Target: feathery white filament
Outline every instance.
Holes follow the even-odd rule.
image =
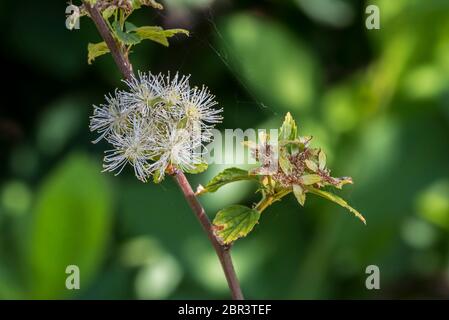
[[[99,106],[94,106],[94,113],[90,120],[90,130],[98,132],[99,136],[94,142],[94,144],[105,138],[114,148],[107,151],[104,160],[104,171],[116,171],[118,175],[128,163],[132,165],[137,178],[145,182],[152,175],[157,172],[159,177],[163,177],[166,169],[170,164],[184,171],[192,170],[203,161],[204,144],[212,140],[211,132],[216,123],[222,122],[221,108],[215,108],[217,103],[206,87],[191,89],[189,83],[189,76],[180,76],[176,73],[174,77],[139,72],[138,76],[128,81],[124,81],[128,89],[121,91],[116,90],[114,96],[106,96],[106,103]]]

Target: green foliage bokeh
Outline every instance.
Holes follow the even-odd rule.
[[[247,298],[301,299],[306,298],[440,298],[449,296],[449,2],[441,0],[318,1],[311,7],[306,0],[276,1],[234,1],[225,5],[211,1],[169,0],[163,15],[144,8],[132,17],[132,23],[189,29],[191,36],[173,38],[168,48],[147,41],[135,49],[130,57],[136,70],[192,74],[193,84],[207,84],[225,110],[222,128],[278,128],[286,111],[290,111],[298,123],[301,135],[313,135],[315,141],[327,151],[329,164],[336,176],[351,175],[356,183],[341,194],[368,219],[366,228],[338,206],[311,197],[304,208],[298,206],[293,196],[266,210],[252,233],[233,247],[236,269]],[[91,21],[83,18],[80,30],[70,31],[64,28],[64,2],[0,2],[0,23],[3,43],[2,60],[15,70],[5,85],[11,101],[2,101],[0,117],[1,166],[0,181],[0,298],[41,298],[126,299],[229,298],[228,290],[215,254],[175,184],[168,179],[161,185],[141,184],[128,169],[118,177],[100,172],[104,145],[92,145],[93,136],[87,129],[93,103],[101,103],[104,94],[121,85],[119,74],[110,56],[102,56],[87,66],[87,43],[101,41]],[[237,182],[201,199],[211,217],[226,205],[240,203],[250,206],[257,198],[248,182]],[[81,268],[81,291],[65,290],[65,267],[73,263]],[[365,289],[365,268],[374,263],[381,270],[381,291]],[[365,29],[365,7],[371,3],[380,6],[381,30]],[[217,165],[191,179],[193,185],[206,182],[225,167]]]

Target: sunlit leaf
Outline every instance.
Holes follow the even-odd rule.
[[[308,191],[319,196],[336,203],[343,207],[347,209],[363,222],[366,225],[366,221],[364,217],[357,210],[353,208],[343,199],[336,195],[329,192],[308,186],[309,187],[306,187],[307,191]]]
[[[176,29],[167,29],[163,31],[165,36],[168,38],[173,37],[175,35],[179,34],[183,34],[187,36],[191,35],[190,34],[188,30],[183,29],[179,28],[174,28]]]
[[[117,9],[117,7],[113,6],[111,6],[109,7],[104,10],[103,9],[102,15],[105,20],[107,20],[114,14]]]
[[[232,205],[218,212],[213,222],[215,233],[226,245],[242,237],[245,237],[253,228],[257,224],[261,214],[256,210],[240,205]]]
[[[88,45],[88,64],[92,64],[92,63],[97,57],[101,56],[110,52],[110,51],[106,43],[105,42],[101,42],[99,43],[94,44],[90,43]]]
[[[226,169],[214,177],[198,194],[201,194],[209,192],[214,192],[223,186],[229,183],[237,181],[248,180],[253,180],[258,181],[257,177],[249,174],[247,170],[240,169],[235,167]]]
[[[306,198],[305,190],[299,185],[293,185],[293,192],[298,202],[303,206],[304,206]]]
[[[297,128],[296,123],[292,116],[291,116],[290,112],[288,112],[285,117],[284,121],[280,129],[279,136],[279,140],[295,140],[297,135]]]
[[[324,151],[322,150],[321,149],[318,155],[319,159],[319,169],[324,170],[326,166],[326,155]]]
[[[168,40],[164,33],[162,28],[157,26],[146,26],[144,27],[140,27],[135,30],[136,34],[142,39],[150,40],[158,43],[168,47],[169,45]]]
[[[168,47],[169,45],[168,38],[172,37],[177,34],[184,34],[189,36],[189,31],[182,29],[171,29],[165,30],[158,26],[145,26],[134,29],[135,33],[139,36],[141,40],[150,40],[158,43]]]
[[[307,159],[306,161],[305,159],[305,163],[308,169],[314,172],[316,172],[318,169],[318,167],[316,163],[311,160]]]
[[[308,185],[312,185],[321,181],[323,179],[317,174],[307,174],[302,176],[301,177],[302,183],[307,186]]]
[[[279,166],[280,166],[282,171],[286,174],[291,174],[293,167],[288,158],[288,155],[285,149],[281,149],[279,157]]]

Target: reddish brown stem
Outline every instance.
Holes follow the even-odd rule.
[[[213,227],[204,209],[193,191],[191,186],[183,172],[179,170],[172,170],[171,173],[181,190],[186,200],[203,228],[215,250],[220,262],[230,289],[232,298],[238,300],[244,300],[243,296],[237,276],[235,271],[230,253],[230,246],[225,246],[218,241],[213,231]],[[96,6],[91,6],[88,2],[84,1],[85,7],[96,26],[100,34],[106,43],[113,57],[115,62],[123,75],[127,79],[131,79],[133,75],[132,65],[123,51],[112,36],[108,27],[100,12]]]
[[[219,243],[213,231],[212,225],[204,209],[195,195],[184,173],[180,171],[176,171],[174,175],[173,175],[177,183],[181,189],[188,203],[197,217],[213,246],[220,261],[230,289],[231,290],[232,298],[238,300],[243,300],[243,295],[235,271],[230,253],[230,247]]]
[[[132,66],[127,57],[124,53],[122,48],[117,43],[113,37],[110,31],[108,26],[102,16],[102,15],[96,6],[91,6],[88,2],[84,2],[85,7],[91,18],[94,22],[96,26],[98,31],[103,39],[107,45],[116,64],[126,79],[132,79],[133,73]]]

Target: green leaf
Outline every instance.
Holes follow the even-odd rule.
[[[197,164],[196,164],[194,169],[189,170],[185,171],[190,174],[198,174],[203,172],[208,169],[208,164],[205,162]]]
[[[131,0],[131,3],[133,10],[140,9],[142,5],[141,1],[143,0]]]
[[[233,167],[234,168],[228,168],[223,171],[214,177],[198,194],[201,194],[209,192],[214,192],[223,186],[229,183],[237,181],[248,180],[253,180],[258,181],[258,178],[255,176],[249,175],[248,171],[241,169]]]
[[[113,6],[109,6],[111,7],[106,8],[102,13],[104,19],[107,20],[114,14],[117,9],[117,7]]]
[[[116,36],[119,41],[126,45],[134,45],[140,43],[141,39],[137,34],[123,31],[118,21],[114,21],[112,25]]]
[[[133,7],[134,9],[139,8],[143,5],[152,7],[159,10],[163,10],[163,5],[159,3],[154,0],[132,0]]]
[[[305,185],[312,185],[321,181],[322,180],[320,176],[316,174],[307,174],[302,176],[301,177],[302,183]]]
[[[297,200],[301,205],[302,206],[304,206],[306,198],[305,190],[299,185],[293,185],[293,192]]]
[[[138,28],[135,25],[129,22],[125,22],[126,33],[127,31],[128,33],[131,32],[135,31]]]
[[[318,157],[319,157],[319,168],[322,170],[324,170],[326,166],[326,155],[323,150],[320,150]]]
[[[314,172],[316,172],[318,169],[318,167],[316,163],[311,160],[307,159],[306,158],[305,163],[308,169]]]
[[[189,31],[182,29],[171,29],[165,30],[158,26],[145,26],[143,27],[139,27],[134,30],[141,40],[150,40],[158,43],[168,47],[169,45],[168,38],[180,33],[184,34],[189,36]]]
[[[343,199],[338,196],[331,193],[316,188],[310,187],[306,187],[307,191],[308,191],[326,199],[336,203],[343,207],[347,209],[363,222],[366,225],[366,221],[362,214],[357,211],[357,210],[353,208]]]
[[[285,148],[281,148],[279,156],[279,165],[284,173],[288,175],[289,173],[290,175],[293,169],[293,166],[290,162],[288,158],[288,154],[286,149]]]
[[[279,135],[279,139],[280,141],[285,140],[295,140],[297,136],[297,126],[295,121],[291,115],[289,111],[285,117],[284,121],[280,129]]]
[[[92,63],[97,57],[101,56],[110,52],[108,47],[106,43],[105,42],[101,42],[99,43],[94,44],[90,43],[88,45],[88,64],[92,64]]]
[[[245,237],[253,228],[257,224],[261,214],[256,210],[240,205],[232,205],[218,212],[213,222],[215,233],[226,245],[242,237]]]
[[[143,40],[150,40],[158,43],[168,47],[169,45],[168,40],[164,33],[162,28],[157,26],[146,26],[144,27],[140,27],[135,30],[136,34]]]
[[[289,174],[290,174],[292,170],[292,166],[290,162],[287,158],[281,156],[279,159],[279,164],[283,172],[288,175]]]
[[[164,30],[164,33],[167,38],[173,37],[175,35],[179,34],[183,34],[187,36],[187,38],[190,34],[188,30],[183,29],[179,28],[174,28],[176,29],[170,29]]]
[[[65,285],[67,275],[65,272],[68,265],[75,265],[79,267],[81,274],[81,288],[87,288],[96,275],[104,260],[111,229],[112,196],[105,177],[99,170],[98,164],[83,154],[74,154],[64,161],[44,182],[38,193],[37,201],[27,235],[27,274],[31,284],[31,298],[61,299],[77,292],[68,290]]]

